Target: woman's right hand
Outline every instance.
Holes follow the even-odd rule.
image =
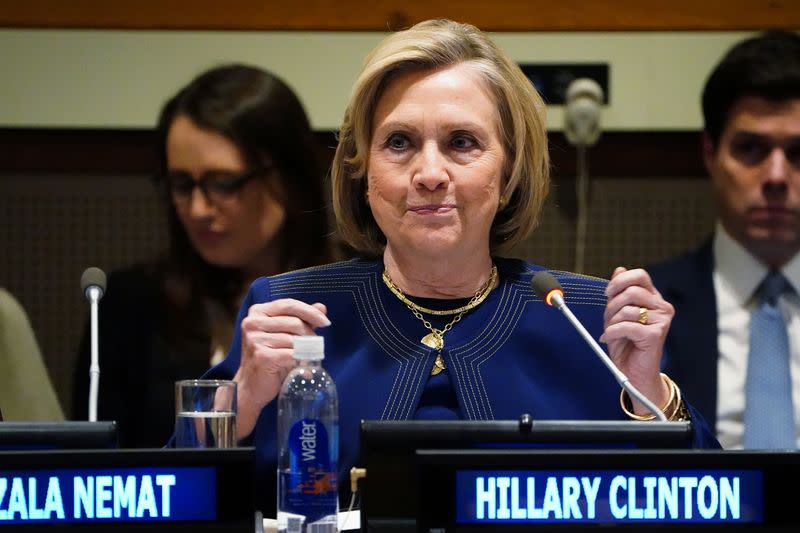
[[[239,440],[249,435],[253,430],[261,410],[278,395],[283,381],[294,365],[293,356],[293,337],[300,335],[315,335],[315,328],[324,327],[331,324],[326,315],[327,310],[324,304],[318,303],[310,304],[294,299],[281,299],[253,305],[249,308],[247,316],[241,321],[241,357],[240,366],[234,378],[237,383],[237,436]]]

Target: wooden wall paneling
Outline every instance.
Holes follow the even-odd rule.
[[[401,29],[421,20],[438,17],[447,17],[472,23],[487,31],[590,31],[761,30],[773,28],[800,29],[800,3],[795,0],[516,0],[463,0],[455,3],[444,0],[414,0],[403,2],[392,0],[374,0],[368,3],[356,0],[308,0],[301,2],[250,0],[230,0],[224,3],[213,0],[89,0],[66,2],[59,0],[9,0],[0,5],[0,26],[40,28],[155,29],[208,30],[272,30],[381,31]]]

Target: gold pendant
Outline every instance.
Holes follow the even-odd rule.
[[[437,353],[437,356],[435,360],[434,365],[431,370],[431,375],[433,376],[437,375],[446,369],[443,358],[442,359],[441,353]]]
[[[421,339],[421,343],[429,347],[437,350],[441,350],[444,345],[443,337],[438,333],[434,331],[426,335]]]

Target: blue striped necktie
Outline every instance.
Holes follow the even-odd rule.
[[[761,284],[756,294],[758,303],[751,317],[749,350],[745,392],[744,430],[743,447],[747,449],[792,449],[796,447],[796,436],[792,398],[788,334],[785,322],[778,304],[778,296],[792,289],[779,271],[770,271]]]

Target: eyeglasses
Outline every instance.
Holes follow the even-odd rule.
[[[261,168],[256,170],[240,173],[216,170],[204,173],[197,181],[189,174],[185,172],[172,172],[165,175],[164,182],[169,190],[173,200],[177,204],[188,204],[191,200],[195,187],[200,189],[207,201],[216,205],[231,201],[247,182],[265,173],[266,169]]]

